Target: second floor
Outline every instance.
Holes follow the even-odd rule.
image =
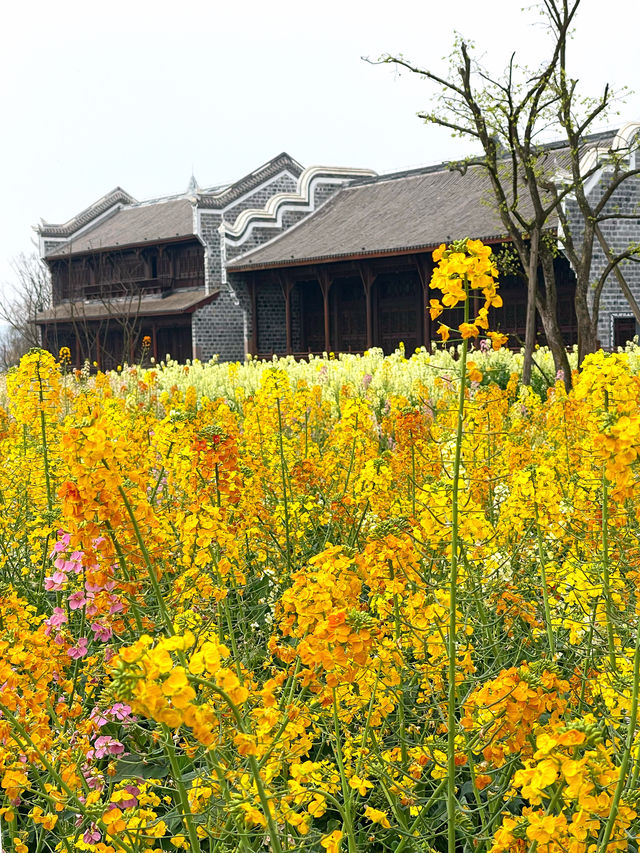
[[[162,296],[179,289],[205,288],[205,248],[198,238],[172,242],[158,242],[142,247],[125,247],[70,255],[58,254],[45,258],[51,273],[52,299],[54,304],[69,301],[103,300],[142,296]]]

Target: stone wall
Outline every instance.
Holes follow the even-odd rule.
[[[251,228],[236,241],[231,237],[227,238],[224,248],[224,259],[219,230],[223,216],[227,224],[232,225],[243,210],[254,208],[263,208],[271,197],[278,193],[296,191],[297,181],[287,172],[265,184],[224,211],[201,210],[199,215],[200,235],[206,246],[206,281],[211,292],[218,291],[218,295],[214,301],[193,314],[193,334],[194,356],[205,362],[216,355],[222,361],[243,360],[253,335],[250,297],[246,280],[242,275],[223,276],[223,263],[248,252],[286,230],[309,214],[308,206],[281,211],[279,225],[257,225]],[[258,324],[258,351],[263,354],[286,351],[285,305],[282,289],[278,281],[261,286],[257,294]],[[292,346],[294,353],[302,350],[301,307],[299,289],[294,289],[291,295]],[[338,180],[329,182],[319,182],[313,188],[312,207],[316,208],[337,192],[344,184]]]
[[[243,282],[237,282],[233,289],[227,285],[222,286],[218,295],[211,303],[193,313],[193,326],[194,356],[202,361],[207,361],[217,355],[221,361],[243,361],[246,354],[246,342],[251,339],[250,316],[251,312],[247,289]]]
[[[615,254],[622,253],[629,245],[640,243],[640,176],[627,179],[613,194],[606,206],[604,212],[613,215],[613,218],[602,221],[600,226],[606,240]],[[633,318],[633,313],[626,298],[620,288],[614,273],[609,273],[601,294],[598,327],[598,335],[601,346],[605,349],[612,349],[614,344],[613,331],[615,318]],[[623,261],[620,268],[636,300],[640,303],[640,264],[632,261]],[[608,261],[597,239],[594,246],[591,274],[591,284],[595,285],[606,268]],[[579,247],[583,229],[580,226],[577,205],[573,200],[566,205],[571,219],[574,240]],[[607,173],[590,191],[589,198],[592,204],[597,204],[611,181],[611,173]],[[630,215],[636,218],[624,219],[616,218],[615,214]]]

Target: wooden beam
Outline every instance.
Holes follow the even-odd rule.
[[[414,260],[422,288],[422,308],[423,320],[422,324],[423,344],[429,350],[431,341],[431,321],[429,309],[429,293],[430,279],[432,268],[427,256],[418,254],[414,256]]]
[[[331,350],[330,322],[329,305],[329,293],[333,282],[332,278],[327,270],[321,267],[316,267],[316,276],[322,292],[323,298],[324,326],[325,350],[328,354]]]
[[[286,351],[287,355],[291,355],[293,351],[292,344],[292,331],[291,302],[290,295],[294,285],[294,282],[286,271],[284,272],[277,271],[277,278],[282,289],[285,301],[285,321],[286,343]]]
[[[366,312],[366,344],[368,350],[374,345],[373,340],[373,321],[372,298],[372,290],[376,275],[369,263],[363,261],[359,263],[358,268],[365,292]]]
[[[321,258],[298,259],[262,265],[258,263],[244,266],[239,265],[233,268],[233,272],[263,271],[295,267],[315,267],[320,263],[345,263],[360,260],[394,258],[415,255],[417,251],[422,255],[430,255],[440,244],[432,244],[423,246],[403,249],[385,250],[356,253],[346,256],[332,255]],[[484,245],[497,245],[510,242],[509,237],[488,238],[483,240]]]

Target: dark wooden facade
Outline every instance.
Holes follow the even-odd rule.
[[[59,318],[42,324],[42,344],[57,355],[62,346],[69,347],[73,364],[79,367],[87,361],[107,371],[125,362],[139,361],[141,357],[163,359],[168,354],[181,362],[193,356],[191,313],[164,313],[158,299],[189,290],[204,292],[204,248],[198,239],[183,239],[119,249],[99,250],[77,255],[48,257],[47,262],[51,271],[53,303]],[[150,346],[143,348],[144,337],[150,338]]]
[[[79,317],[70,322],[57,322],[42,326],[42,346],[57,356],[62,346],[69,347],[73,366],[81,367],[86,361],[102,370],[111,370],[124,363],[148,363],[152,357],[157,361],[164,359],[168,354],[175,360],[183,362],[192,357],[192,340],[191,313],[174,316],[136,317],[125,323],[124,318],[110,317],[99,320],[86,320]],[[145,336],[149,339],[149,347],[142,346]]]
[[[433,265],[430,253],[408,254],[257,271],[247,277],[253,319],[250,352],[259,357],[289,354],[300,355],[327,352],[361,352],[372,347],[379,347],[387,354],[393,352],[402,341],[406,354],[439,339],[429,317],[429,300],[437,295],[429,286]],[[524,342],[526,314],[526,283],[521,276],[503,276],[499,283],[504,306],[490,311],[491,328],[509,333],[511,345],[516,349]],[[576,326],[573,302],[575,285],[573,273],[565,259],[559,257],[556,262],[561,327],[568,345],[576,341]],[[280,324],[274,322],[273,306],[270,302],[266,311],[263,295],[267,290],[280,296]],[[442,321],[453,327],[463,321],[462,308],[443,314]],[[545,344],[544,334],[538,319],[538,342]],[[479,309],[481,303],[477,298],[471,311]]]
[[[179,288],[196,288],[204,286],[204,247],[198,240],[189,240],[173,243],[161,243],[139,247],[129,247],[121,249],[99,250],[81,255],[49,257],[47,261],[51,271],[53,300],[55,305],[67,300],[90,299],[107,300],[136,295],[154,295],[163,294]]]

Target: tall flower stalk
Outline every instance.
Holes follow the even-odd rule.
[[[459,496],[462,462],[462,452],[467,384],[467,360],[469,340],[478,336],[481,329],[488,330],[488,312],[490,307],[500,307],[503,301],[497,293],[497,270],[491,259],[491,249],[479,241],[464,240],[447,247],[442,244],[433,256],[438,265],[434,272],[431,286],[442,291],[441,300],[435,299],[430,300],[431,319],[436,319],[448,308],[454,308],[461,302],[465,320],[457,327],[462,339],[458,376],[459,385],[451,500],[451,552],[449,582],[449,625],[447,643],[448,666],[447,725],[447,793],[448,853],[456,853],[456,744],[458,707],[456,685],[457,660],[456,654],[458,562],[460,545]],[[479,290],[486,300],[474,318],[470,318],[470,302]],[[499,348],[506,339],[501,333],[487,332],[495,348]],[[451,327],[441,322],[438,332],[445,341],[450,338]]]

